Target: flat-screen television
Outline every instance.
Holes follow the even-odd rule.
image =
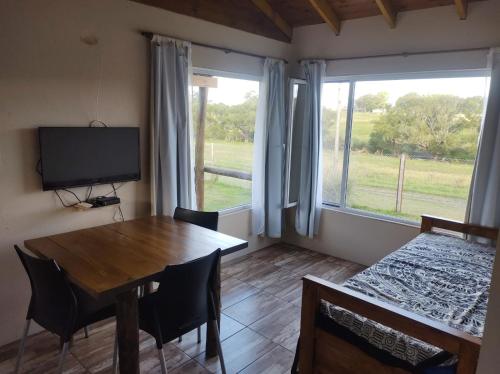
[[[139,128],[135,127],[39,127],[40,163],[40,170],[42,177],[43,190],[51,190],[90,185],[140,180],[140,161]]]

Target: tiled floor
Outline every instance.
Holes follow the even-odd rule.
[[[251,374],[274,373],[278,374],[290,372],[299,331],[301,288],[301,277],[309,273],[339,283],[363,269],[360,265],[282,243],[261,250],[222,265],[222,309],[221,336],[227,371],[229,374],[238,373]],[[81,333],[77,335],[65,363],[65,373],[110,373],[115,326],[113,322],[90,327],[90,338],[85,339]],[[189,373],[198,374],[220,372],[218,359],[206,360],[204,356],[204,330],[202,344],[196,344],[196,331],[182,337],[184,341],[170,343],[164,347],[168,370],[172,374]],[[22,373],[50,373],[56,369],[58,354],[58,338],[46,332],[28,338]],[[141,332],[140,353],[142,373],[160,373],[159,361],[153,338]],[[18,344],[14,343],[0,348],[0,373],[12,373]]]

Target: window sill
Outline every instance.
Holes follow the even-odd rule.
[[[412,221],[378,214],[360,210],[351,208],[337,206],[325,203],[322,204],[322,209],[353,215],[361,217],[375,220],[394,224],[398,224],[416,228],[420,228],[420,223],[416,221]],[[251,210],[251,204],[248,204],[220,210],[219,211],[219,215],[222,216],[230,215],[231,214]]]
[[[398,224],[416,228],[420,227],[420,223],[416,221],[407,220],[395,217],[387,216],[378,214],[356,209],[346,207],[342,207],[329,204],[323,202],[322,208],[328,210],[335,211],[347,214],[355,215],[361,217],[375,220],[394,224]]]
[[[219,212],[219,216],[223,216],[228,215],[234,213],[250,210],[251,210],[251,204],[248,204],[244,205],[228,208],[217,211]]]

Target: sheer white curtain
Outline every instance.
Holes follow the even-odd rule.
[[[284,164],[285,140],[285,70],[284,61],[267,58],[264,64],[264,74],[260,84],[258,105],[254,138],[254,156],[252,176],[252,225],[254,234],[277,238],[281,237],[283,230]]]
[[[195,208],[193,174],[191,151],[191,110],[189,90],[191,73],[191,43],[155,35],[151,42],[151,161],[152,215],[172,215],[177,206],[191,209]]]
[[[302,62],[307,84],[306,86],[304,112],[303,116],[304,120],[302,128],[302,151],[300,163],[300,181],[296,213],[295,224],[296,231],[300,234],[311,238],[318,233],[320,216],[322,207],[322,145],[321,122],[322,111],[321,108],[321,101],[322,87],[325,75],[326,66],[325,61],[319,60],[310,60]]]
[[[480,137],[478,154],[475,166],[471,190],[469,222],[477,224],[496,227],[500,226],[500,48],[495,48],[490,51],[488,58],[488,62],[491,72],[490,90],[486,106],[486,110]]]

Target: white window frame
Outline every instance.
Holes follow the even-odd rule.
[[[489,77],[491,72],[487,69],[471,69],[467,70],[460,70],[440,71],[420,72],[398,73],[363,75],[341,76],[329,76],[325,78],[324,83],[349,83],[349,94],[347,111],[346,128],[344,143],[344,153],[340,203],[338,204],[323,201],[323,208],[340,211],[380,220],[404,224],[414,226],[419,226],[418,222],[394,216],[379,214],[364,210],[352,208],[346,205],[347,199],[347,189],[349,166],[349,161],[351,150],[351,140],[353,121],[355,90],[356,91],[356,82],[420,79],[429,79],[469,77]]]
[[[297,84],[306,84],[306,81],[304,79],[294,78],[289,78],[288,83],[287,101],[287,106],[286,141],[285,175],[284,207],[286,208],[293,207],[297,205],[297,201],[290,201],[290,180],[292,148],[293,134],[293,129],[294,109],[295,108],[291,107],[293,95],[294,85]]]
[[[256,81],[260,83],[262,76],[242,73],[231,72],[208,68],[192,67],[192,75],[209,75],[222,77],[227,78],[239,79],[244,80]]]
[[[260,86],[260,84],[262,77],[257,75],[248,74],[231,72],[214,69],[197,67],[192,67],[192,75],[208,75],[221,77],[228,78],[238,79],[258,82]],[[221,216],[237,212],[251,209],[252,203],[251,201],[249,204],[244,204],[222,209],[218,211]],[[253,199],[253,196],[250,197]],[[260,94],[260,92],[257,93]]]

